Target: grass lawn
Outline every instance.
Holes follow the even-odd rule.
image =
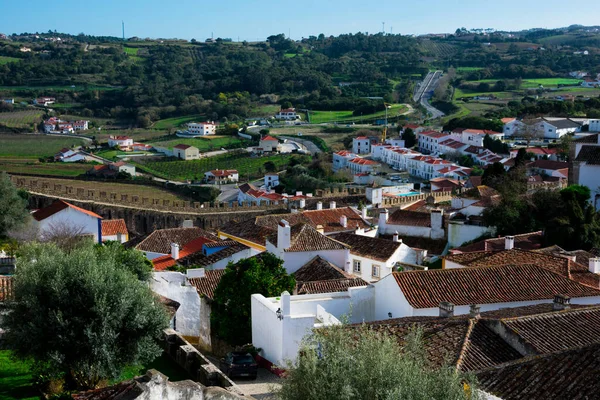
[[[161,129],[165,130],[171,128],[177,128],[181,126],[186,123],[195,122],[201,122],[204,118],[202,115],[196,114],[194,115],[177,117],[160,120],[154,123],[152,127],[154,129]]]
[[[40,163],[35,160],[21,160],[27,162],[20,162],[13,160],[0,158],[0,171],[3,171],[16,174],[31,174],[48,175],[62,177],[73,177],[81,175],[92,168],[93,164],[69,163]]]
[[[97,140],[101,143],[107,143],[109,136],[129,136],[133,138],[136,142],[156,140],[157,138],[162,137],[168,132],[164,131],[144,129],[103,129],[99,131],[96,129],[84,132],[85,134],[91,136],[95,136]]]
[[[252,157],[247,153],[228,153],[226,154],[203,158],[198,160],[180,161],[169,159],[157,161],[152,161],[140,160],[140,164],[135,164],[141,169],[145,170],[150,173],[165,179],[178,180],[201,180],[204,176],[205,172],[216,169],[235,169],[239,171],[240,175],[240,180],[245,180],[249,178],[258,178],[263,176],[264,170],[264,164],[268,161],[273,161],[277,167],[278,170],[282,170],[289,162],[293,155],[273,155],[261,157]]]
[[[477,71],[483,69],[482,67],[457,67],[456,70],[458,72],[468,72]]]
[[[137,56],[138,52],[139,52],[139,48],[124,47],[124,52],[129,55],[133,56]]]
[[[29,365],[20,361],[14,360],[10,358],[10,352],[6,350],[0,350],[0,399],[5,400],[27,400],[40,399],[39,393],[33,385],[33,378],[29,371]]]
[[[465,103],[461,101],[458,101],[453,103],[461,109],[455,113],[446,116],[442,118],[440,123],[443,125],[447,124],[451,119],[456,118],[461,118],[466,116],[470,114],[472,112],[465,105]]]
[[[21,60],[18,58],[6,56],[0,56],[0,65],[9,64],[7,63],[17,62]]]
[[[532,88],[536,88],[540,85],[547,86],[570,85],[578,85],[582,82],[580,79],[566,78],[536,78],[534,79],[524,79],[521,88],[523,89]],[[492,84],[504,79],[483,79],[485,80],[473,81],[469,81],[465,83],[480,83],[484,82]]]
[[[126,368],[118,379],[110,382],[110,384],[114,384],[132,379],[138,376],[143,375],[150,369],[155,369],[167,376],[170,382],[174,382],[191,379],[188,373],[164,353],[162,355],[147,365],[143,366],[133,366]]]
[[[231,148],[240,147],[244,142],[246,147],[251,143],[234,136],[206,136],[208,137],[196,138],[173,138],[167,137],[169,140],[151,142],[150,144],[154,146],[165,147],[171,149],[175,146],[180,144],[184,144],[196,147],[201,151],[207,151],[218,150],[222,148]]]
[[[251,115],[257,117],[271,117],[278,113],[281,107],[278,105],[268,105],[264,105],[252,106],[249,110],[249,115]]]
[[[0,134],[0,157],[23,157],[28,158],[37,157],[35,158],[52,156],[63,148],[69,148],[74,145],[78,146],[85,143],[82,139],[71,137],[40,135],[10,134]]]
[[[496,97],[500,99],[509,99],[515,97],[522,97],[513,92],[496,92],[492,91],[482,92],[470,92],[464,91],[458,88],[455,88],[453,99],[463,98],[464,97],[468,97],[483,96],[492,94]]]
[[[363,115],[364,116],[354,116],[352,111],[310,111],[310,122],[315,124],[333,122],[359,122],[362,120],[370,120],[378,118],[385,117],[385,110],[376,113]],[[392,104],[390,109],[388,109],[388,118],[394,117],[407,110],[405,104]]]

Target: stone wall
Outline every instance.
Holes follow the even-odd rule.
[[[238,395],[244,395],[239,387],[234,383],[202,354],[193,346],[174,330],[170,329],[164,330],[163,344],[165,353],[169,356],[179,365],[189,373],[193,380],[200,383],[205,386],[217,386],[225,389],[229,392]]]
[[[384,197],[383,202],[380,207],[384,208],[409,203],[411,203],[422,200],[426,200],[429,198],[433,198],[433,202],[437,203],[445,201],[450,201],[453,197],[451,190],[446,192],[440,192],[424,193],[416,195],[410,196],[404,196]]]

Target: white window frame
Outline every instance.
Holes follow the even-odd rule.
[[[372,277],[376,278],[380,278],[381,273],[381,269],[380,265],[374,264],[372,264]],[[376,274],[374,273],[377,272]]]
[[[361,271],[361,261],[359,260],[353,259],[353,271],[356,272],[360,273]]]

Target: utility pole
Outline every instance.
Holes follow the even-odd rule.
[[[393,25],[390,29],[390,34],[393,35]]]
[[[385,34],[385,22],[382,22],[382,33]]]
[[[122,21],[122,38],[124,42],[125,40],[125,36],[124,25],[124,21]]]

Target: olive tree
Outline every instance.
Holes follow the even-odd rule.
[[[27,206],[27,202],[10,180],[9,176],[5,173],[1,171],[0,176],[0,237],[4,237],[10,230],[18,228],[26,223],[29,216],[26,206]]]
[[[14,299],[9,305],[9,311],[4,322],[6,343],[16,357],[32,361],[37,370],[55,379],[63,379],[77,388],[94,388],[104,379],[117,378],[125,366],[145,364],[161,354],[161,349],[157,342],[163,329],[168,327],[168,316],[147,285],[141,281],[131,267],[124,266],[117,251],[100,251],[90,240],[71,250],[65,250],[52,243],[31,243],[21,247],[14,282]]]
[[[384,333],[372,330],[365,326],[353,327],[340,325],[321,329],[317,329],[304,340],[296,363],[287,363],[288,372],[278,393],[282,400],[323,399],[371,399],[375,400],[400,399],[423,400],[461,400],[478,398],[478,394],[474,386],[472,377],[461,373],[451,366],[434,369],[428,363],[422,345],[421,332],[415,331],[409,336],[404,347],[400,347],[397,340]]]

